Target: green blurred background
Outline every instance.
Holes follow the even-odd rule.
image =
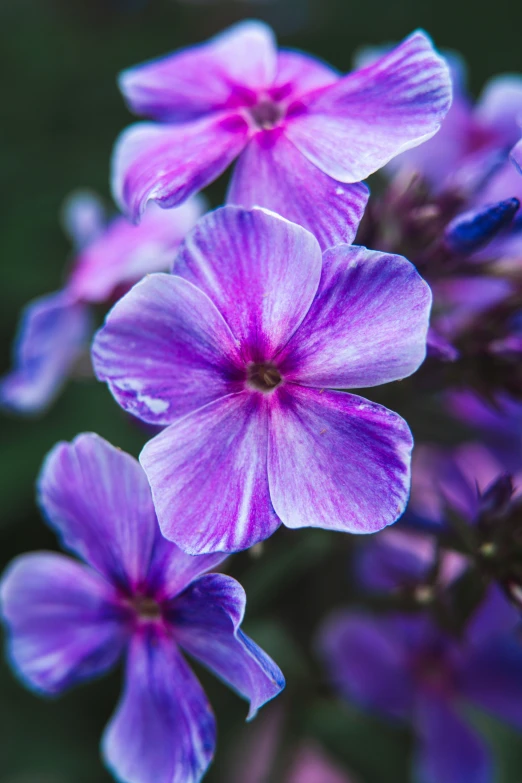
[[[70,250],[57,220],[62,200],[73,188],[90,187],[109,199],[108,168],[112,144],[118,132],[131,120],[116,89],[115,76],[124,67],[208,37],[238,19],[255,16],[271,22],[283,44],[308,50],[346,71],[354,53],[361,46],[399,40],[418,26],[428,30],[438,46],[460,51],[468,62],[471,90],[476,93],[486,79],[498,72],[522,71],[522,6],[510,0],[464,2],[460,0],[426,1],[269,0],[228,2],[189,0],[0,0],[0,177],[0,256],[3,262],[0,295],[1,370],[7,370],[18,312],[27,300],[60,287]],[[290,683],[283,702],[292,713],[282,745],[289,745],[294,737],[315,736],[335,758],[358,772],[363,783],[406,783],[411,740],[406,730],[381,723],[333,701],[314,660],[310,639],[326,607],[343,602],[351,592],[348,558],[352,542],[319,531],[280,532],[267,544],[260,560],[245,553],[233,559],[228,570],[242,580],[250,597],[246,629],[277,658]],[[99,761],[98,741],[119,695],[120,672],[52,701],[39,700],[19,686],[6,666],[0,662],[0,783],[107,783],[110,779]],[[71,439],[78,431],[93,430],[136,455],[147,435],[125,417],[102,384],[85,380],[72,382],[46,416],[28,420],[3,416],[1,420],[1,469],[0,558],[3,564],[22,551],[55,547],[54,538],[43,525],[34,504],[34,479],[44,454],[59,439]],[[218,755],[207,780],[232,782],[232,770],[257,725],[244,726],[245,705],[212,678],[200,673],[217,713],[219,732]],[[499,751],[501,783],[522,783],[522,757],[519,739],[484,718],[478,718]],[[217,183],[209,193],[214,206],[223,198],[223,183]]]

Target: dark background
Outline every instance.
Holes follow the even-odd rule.
[[[392,2],[388,0],[268,0],[256,2],[148,0],[0,0],[0,256],[2,263],[0,290],[0,369],[9,368],[11,342],[20,308],[32,298],[60,287],[70,250],[57,220],[62,200],[73,188],[90,187],[109,199],[108,168],[114,137],[131,120],[116,89],[115,76],[122,68],[208,37],[238,19],[256,16],[272,23],[282,43],[311,51],[343,70],[349,69],[353,54],[361,46],[399,40],[419,26],[428,31],[438,46],[460,51],[468,63],[470,87],[476,94],[486,79],[499,72],[522,70],[522,6],[510,0],[463,2],[456,0]],[[246,629],[272,653],[287,675],[289,688],[282,702],[292,709],[283,744],[289,747],[294,737],[315,736],[368,783],[406,783],[410,739],[406,730],[384,724],[334,702],[315,664],[309,642],[326,607],[343,602],[351,590],[347,554],[353,543],[317,530],[292,533],[279,532],[267,545],[260,561],[246,554],[235,557],[228,570],[241,578],[250,598]],[[50,702],[39,699],[22,689],[5,665],[0,662],[0,783],[103,783],[111,780],[99,761],[98,740],[119,695],[120,671]],[[56,546],[53,537],[42,524],[34,503],[34,480],[44,454],[59,439],[71,439],[78,431],[93,430],[136,455],[147,436],[124,416],[102,384],[86,380],[72,382],[46,416],[27,420],[1,416],[1,446],[0,559],[4,564],[19,552]],[[219,732],[218,755],[207,780],[231,782],[230,766],[257,724],[244,728],[245,704],[204,673],[200,674],[217,713]],[[519,738],[488,720],[477,718],[499,751],[501,783],[522,783],[522,759]],[[223,186],[220,182],[209,191],[215,206],[222,200]]]

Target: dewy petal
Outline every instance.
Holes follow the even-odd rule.
[[[59,393],[76,361],[87,346],[91,328],[90,315],[86,307],[73,299],[64,291],[42,297],[28,304],[23,310],[14,345],[14,369],[0,380],[0,406],[21,413],[36,413],[45,409]]]
[[[158,273],[147,277],[139,283],[113,307],[93,342],[93,363],[98,379],[108,382],[111,392],[124,410],[152,424],[168,424],[177,418],[229,393],[238,390],[237,374],[240,361],[237,344],[222,316],[206,295],[189,282],[176,276]]]
[[[320,391],[289,385],[277,389],[270,406],[268,468],[270,495],[276,513],[288,528],[310,526],[355,533],[372,533],[392,523],[403,513],[408,498],[410,479],[410,455],[413,443],[408,425],[401,417],[380,405],[350,394],[332,391]]]
[[[227,206],[210,213],[202,218],[183,244],[174,265],[174,273],[188,280],[206,293],[218,308],[241,346],[243,361],[268,361],[277,350],[285,344],[304,318],[316,292],[321,272],[321,252],[316,239],[305,229],[263,209],[246,210],[232,206]]]
[[[114,149],[112,165],[112,189],[115,200],[123,212],[136,222],[140,219],[149,200],[157,201],[162,208],[170,208],[178,205],[216,179],[240,153],[246,143],[249,130],[246,120],[236,113],[222,112],[180,125],[165,126],[148,123],[136,123],[121,134]]]
[[[285,685],[284,676],[272,659],[240,629],[246,605],[246,595],[241,585],[231,577],[220,574],[212,574],[199,578],[173,602],[170,617],[174,627],[175,638],[186,652],[208,668],[243,697],[250,702],[249,719],[253,718],[260,707],[280,693]]]
[[[332,683],[339,692],[348,699],[354,699],[365,706],[395,717],[405,717],[411,708],[414,684],[408,671],[408,646],[400,624],[390,617],[376,618],[346,611],[333,614],[322,627],[318,641],[318,647]]]
[[[104,759],[116,778],[127,783],[199,783],[212,760],[216,739],[215,720],[202,687],[178,650],[173,638],[164,633],[158,633],[150,626],[133,638],[128,654],[124,692],[120,702],[103,736],[102,745]]]
[[[42,552],[20,556],[10,565],[2,578],[0,589],[1,614],[9,632],[8,651],[13,667],[30,687],[52,694],[102,673],[115,663],[121,653],[127,638],[123,615],[118,608],[114,589],[94,571],[61,554]]]
[[[150,490],[143,470],[134,458],[111,445],[96,434],[88,433],[77,436],[73,443],[58,443],[46,458],[38,481],[39,501],[52,527],[56,529],[66,546],[119,586],[133,590],[144,582],[146,578],[157,526]]]
[[[331,249],[324,254],[321,282],[316,297],[303,322],[277,359],[278,365],[285,378],[310,386],[341,388],[370,387],[406,377],[415,371],[424,359],[432,293],[412,264],[402,257],[368,250],[362,247],[342,245]]]
[[[174,423],[146,444],[139,458],[150,483],[161,529],[164,535],[191,555],[213,552],[231,552],[244,549],[270,536],[280,524],[271,504],[267,476],[267,401],[262,392],[243,392],[215,401]]]
[[[191,120],[212,112],[238,105],[242,97],[270,87],[275,76],[277,57],[273,31],[260,21],[242,21],[206,42],[126,70],[119,76],[119,86],[131,110],[138,114],[153,117],[160,120],[177,122]]]
[[[424,33],[416,32],[397,47],[373,63],[304,98],[302,106],[287,118],[286,132],[295,145],[313,163],[330,176],[342,182],[355,182],[366,178],[398,154],[431,138],[437,131],[451,103],[451,80],[447,64],[435,51],[430,41]]]
[[[153,203],[149,205],[139,226],[135,226],[122,217],[117,217],[97,240],[93,242],[78,256],[67,286],[68,291],[84,301],[105,302],[119,286],[129,286],[140,280],[145,274],[169,270],[180,243],[204,211],[204,200],[200,197],[193,197],[175,209],[165,211]]]
[[[247,207],[261,206],[273,211],[311,231],[324,249],[342,242],[351,244],[354,239],[368,199],[369,191],[363,183],[342,184],[321,172],[317,167],[310,163],[282,133],[266,131],[255,134],[240,156],[233,173],[227,198],[227,202]]]
[[[485,747],[485,743],[472,727],[467,725],[455,710],[452,704],[433,694],[424,694],[418,701],[415,714],[415,727],[420,736],[420,745],[418,749],[416,764],[418,780],[424,783],[480,783],[489,783],[492,779],[492,770],[491,759]]]

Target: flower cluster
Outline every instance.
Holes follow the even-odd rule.
[[[92,369],[126,413],[156,429],[136,460],[92,433],[57,445],[46,458],[38,482],[38,500],[47,521],[77,560],[58,553],[23,554],[9,566],[0,584],[0,599],[11,665],[29,688],[52,695],[105,672],[125,658],[124,694],[101,740],[104,762],[121,783],[199,783],[214,757],[216,721],[202,687],[184,656],[204,665],[250,703],[249,719],[286,684],[278,665],[242,630],[246,594],[236,579],[216,572],[232,554],[260,545],[280,527],[378,535],[355,548],[357,588],[369,605],[333,613],[313,635],[324,670],[341,696],[378,713],[412,723],[416,741],[414,772],[421,783],[491,783],[493,764],[482,737],[469,723],[463,705],[477,704],[522,730],[522,647],[516,633],[522,599],[521,421],[522,285],[519,201],[522,191],[520,143],[517,119],[522,111],[522,78],[498,78],[489,85],[475,107],[466,96],[460,63],[440,57],[422,31],[379,55],[365,55],[362,66],[346,76],[308,54],[277,48],[271,29],[254,21],[237,24],[209,41],[129,69],[118,80],[130,110],[149,119],[125,130],[114,147],[112,193],[123,214],[105,225],[99,201],[79,193],[65,206],[64,223],[77,248],[64,288],[27,306],[16,343],[15,367],[0,384],[2,406],[19,413],[40,412],[51,402],[91,341],[94,305],[111,306],[91,345]],[[294,743],[282,776],[293,783],[335,783],[352,778],[312,744]],[[414,438],[406,421],[379,401],[388,394],[413,420],[431,406],[465,434],[445,444],[419,443],[410,462]],[[235,162],[224,205],[207,213],[199,192]],[[381,169],[381,185],[371,200],[364,180]]]

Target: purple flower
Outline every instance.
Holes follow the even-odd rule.
[[[313,526],[358,533],[370,533],[394,522],[404,509],[409,489],[409,456],[413,441],[407,424],[394,412],[339,389],[375,386],[412,374],[424,358],[431,296],[429,288],[405,258],[340,244],[322,254],[317,240],[306,230],[262,209],[245,210],[228,205],[203,218],[185,242],[174,264],[175,275],[151,275],[131,290],[111,311],[92,345],[95,370],[124,409],[150,423],[168,427],[146,445],[140,458],[150,482],[162,532],[190,554],[243,549],[270,536],[282,522],[290,528]]]
[[[51,404],[87,347],[92,333],[90,305],[108,302],[149,272],[168,269],[181,240],[204,210],[201,199],[194,198],[172,213],[166,213],[154,205],[147,212],[141,225],[137,228],[120,216],[106,224],[100,200],[88,193],[79,191],[68,198],[62,217],[65,229],[78,250],[73,267],[63,290],[36,299],[24,307],[14,346],[13,357],[14,369],[0,381],[0,406],[18,413],[29,414],[40,412]]]
[[[496,588],[491,588],[484,603],[471,618],[461,638],[444,633],[427,615],[393,615],[378,617],[347,611],[333,615],[323,628],[320,637],[320,649],[334,685],[340,694],[386,716],[410,721],[417,740],[415,759],[416,779],[423,783],[492,783],[493,773],[491,759],[483,739],[467,721],[465,710],[468,704],[486,710],[522,730],[522,648],[514,631],[519,621],[518,614]]]
[[[123,654],[126,664],[125,683],[122,699],[104,734],[102,745],[105,762],[117,778],[126,783],[193,783],[200,781],[212,758],[215,745],[215,720],[202,688],[184,658],[184,652],[202,663],[251,703],[249,717],[284,688],[284,678],[275,663],[240,629],[245,607],[245,593],[237,581],[223,574],[204,574],[223,560],[219,555],[191,558],[160,536],[146,477],[136,461],[94,434],[82,434],[71,444],[59,443],[47,457],[39,482],[39,500],[51,526],[58,532],[65,546],[86,562],[86,566],[64,555],[44,552],[19,556],[8,568],[0,587],[2,613],[9,632],[9,659],[22,680],[36,691],[51,695],[107,671]]]
[[[450,509],[468,523],[475,523],[482,510],[482,499],[488,491],[506,472],[506,466],[484,445],[477,443],[467,443],[450,450],[446,450],[425,444],[417,446],[413,459],[411,500],[409,510],[423,520],[432,521],[437,525],[446,524],[447,510]],[[522,490],[522,480],[521,463],[515,476],[515,498]]]
[[[406,152],[394,161],[394,168],[418,170],[437,193],[455,189],[471,197],[474,207],[499,201],[515,196],[522,196],[522,180],[517,179],[514,167],[508,160],[508,153],[520,137],[520,119],[522,111],[522,77],[515,75],[499,75],[487,83],[477,103],[473,105],[466,91],[462,64],[452,59],[452,73],[454,85],[452,105],[443,122],[439,133],[432,139],[413,150]]]
[[[439,563],[436,584],[433,583],[432,575],[437,555],[437,543],[434,537],[408,531],[393,528],[381,532],[365,544],[356,562],[357,576],[362,585],[369,590],[381,592],[399,591],[406,594],[410,592],[420,601],[430,599],[432,592],[430,588],[447,587],[463,573],[468,563],[467,559],[455,552],[443,550],[439,553]]]
[[[451,84],[446,63],[436,54],[427,36],[419,31],[370,66],[344,76],[314,58],[291,50],[277,50],[272,30],[260,22],[248,21],[236,25],[208,42],[126,71],[120,76],[120,87],[131,110],[157,121],[134,125],[124,132],[116,146],[113,169],[113,192],[121,208],[137,221],[151,198],[168,209],[212,182],[239,156],[229,189],[228,202],[247,207],[263,206],[313,231],[323,248],[352,240],[367,199],[367,189],[359,183],[399,153],[435,135],[451,103]]]

